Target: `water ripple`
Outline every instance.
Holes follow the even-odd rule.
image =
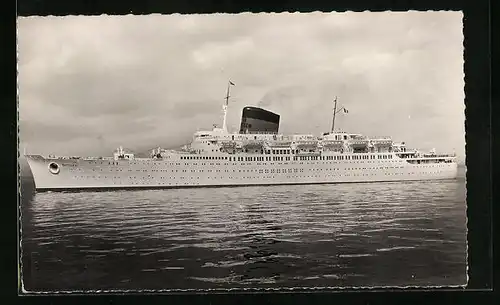
[[[346,286],[460,284],[465,283],[465,223],[465,189],[463,181],[317,185],[205,189],[186,189],[83,193],[40,193],[23,203],[23,244],[25,285],[32,288],[81,289],[91,286],[96,289],[111,288],[135,289],[240,287]]]

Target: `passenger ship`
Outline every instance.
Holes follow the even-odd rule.
[[[33,155],[25,155],[34,178],[37,191],[62,190],[191,187],[314,184],[357,182],[372,182],[453,179],[457,177],[457,162],[454,154],[438,154],[434,151],[427,153],[407,148],[404,142],[396,143],[389,137],[369,137],[359,134],[335,131],[335,115],[341,111],[348,112],[344,107],[337,109],[337,99],[334,107],[331,131],[318,136],[307,134],[279,135],[279,115],[261,108],[251,107],[244,108],[239,132],[228,132],[226,122],[230,83],[223,108],[224,114],[222,128],[216,126],[211,130],[195,132],[190,144],[176,150],[154,149],[149,158],[140,158],[120,147],[112,157],[64,157]]]

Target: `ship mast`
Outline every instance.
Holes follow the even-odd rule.
[[[230,95],[230,86],[235,84],[230,81],[228,81],[227,93],[225,98],[225,102],[223,106],[223,124],[222,128],[226,133],[227,131],[227,113],[228,103]]]
[[[335,97],[334,104],[333,117],[332,122],[331,133],[334,133],[335,120],[336,114],[337,101],[337,97]]]
[[[336,114],[342,111],[346,112],[345,113],[349,112],[343,106],[341,107],[337,110],[337,97],[335,97],[334,102],[334,106],[332,122],[331,133],[334,133],[335,122]]]

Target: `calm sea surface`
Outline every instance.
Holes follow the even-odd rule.
[[[462,175],[458,180],[429,182],[380,183],[258,187],[66,193],[34,193],[32,181],[24,180],[22,184],[22,267],[24,286],[29,291],[129,289],[181,289],[287,287],[433,286],[466,284],[466,223],[465,180]]]

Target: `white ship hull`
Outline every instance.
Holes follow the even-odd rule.
[[[218,160],[166,160],[149,158],[129,160],[96,160],[47,158],[37,155],[27,155],[26,157],[33,175],[35,184],[37,190],[64,190],[147,188],[198,187],[268,185],[345,183],[352,182],[374,182],[451,179],[457,178],[457,162],[451,162],[412,164],[405,159],[394,156],[390,160],[348,160],[336,161],[332,160],[296,161],[229,161],[220,156]],[[57,170],[49,168],[50,163],[57,163]]]

